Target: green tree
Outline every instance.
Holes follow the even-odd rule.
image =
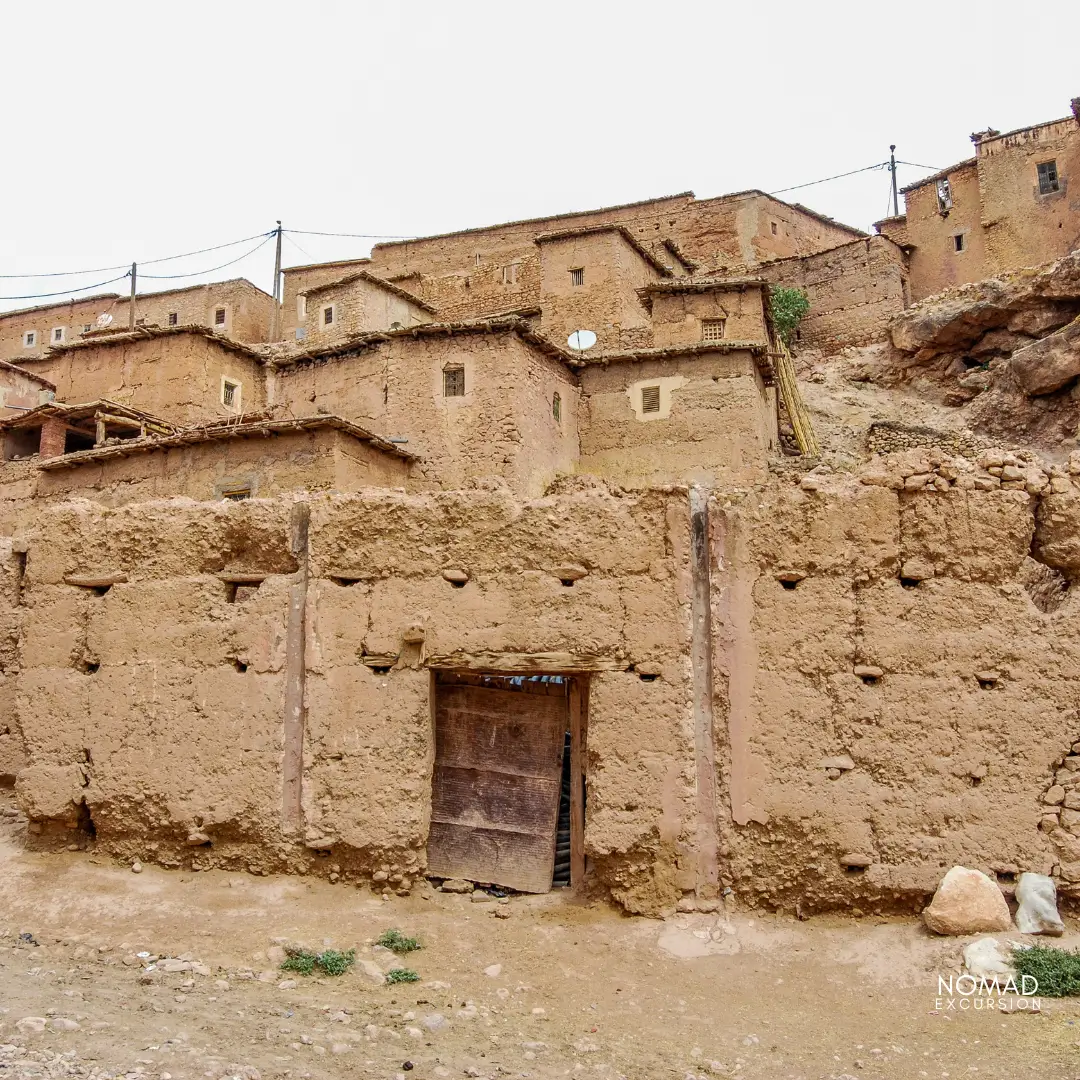
[[[797,288],[778,286],[770,286],[770,307],[773,324],[781,340],[788,346],[792,344],[798,327],[810,308],[810,303],[804,292]]]

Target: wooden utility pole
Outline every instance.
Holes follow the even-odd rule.
[[[133,330],[135,326],[136,283],[137,277],[137,264],[133,262],[131,268],[130,275],[131,281],[130,292],[129,315],[129,330]]]
[[[280,283],[282,252],[282,222],[278,219],[276,231],[276,251],[273,286],[274,309],[273,314],[271,340],[276,342],[279,336],[280,324],[281,290]]]
[[[893,216],[899,216],[898,201],[898,190],[895,153],[896,145],[892,144],[890,147],[890,167],[892,182]]]

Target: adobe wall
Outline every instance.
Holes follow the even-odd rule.
[[[987,271],[982,277],[1013,268],[1036,265],[1058,259],[1080,245],[1080,122],[1072,117],[981,141],[977,148],[983,218],[986,228]],[[1037,163],[1056,161],[1060,191],[1043,195],[1039,194]]]
[[[301,322],[305,329],[304,344],[312,347],[336,343],[363,331],[374,330],[386,330],[395,327],[406,328],[432,321],[432,315],[421,307],[360,277],[353,281],[321,289],[307,300],[306,318]],[[326,326],[324,314],[326,308],[333,308],[333,322]]]
[[[1065,896],[1080,892],[1080,805],[1065,758],[1080,737],[1080,634],[1072,591],[1033,588],[1053,568],[1080,577],[1080,491],[1065,473],[1019,462],[1019,480],[946,457],[914,453],[871,464],[860,477],[821,472],[718,494],[707,502],[682,488],[621,493],[581,478],[531,502],[492,489],[423,494],[369,490],[354,496],[312,496],[306,541],[294,498],[194,505],[182,500],[107,508],[79,500],[36,510],[15,541],[28,550],[24,573],[8,546],[0,586],[8,749],[26,740],[16,788],[39,843],[65,845],[92,821],[101,850],[175,866],[325,873],[338,865],[346,882],[365,882],[384,865],[403,889],[423,870],[433,752],[429,663],[481,664],[484,653],[568,653],[589,660],[586,846],[594,879],[631,911],[658,913],[733,888],[738,904],[792,910],[892,910],[923,905],[947,867],[960,862],[1009,880],[1024,869],[1055,873]],[[299,820],[283,817],[283,764],[300,737],[288,734],[286,706],[300,691],[306,707]],[[64,582],[64,575],[126,572],[104,595]],[[266,574],[259,587],[234,592],[221,573]],[[559,569],[572,562],[588,572],[569,588]],[[442,578],[448,567],[468,573],[462,589]],[[289,628],[290,595],[307,614]]]
[[[798,328],[798,344],[831,353],[847,346],[867,344],[886,339],[889,320],[904,310],[908,301],[908,272],[903,250],[882,235],[862,240],[857,240],[818,254],[765,264],[756,272],[774,284],[803,289],[810,302],[810,310]]]
[[[540,302],[542,306],[541,332],[558,345],[565,346],[568,336],[577,329],[588,329],[597,334],[597,349],[614,349],[652,344],[648,316],[637,295],[637,289],[660,278],[660,274],[616,231],[605,231],[544,241],[540,246]],[[571,270],[581,268],[584,274],[583,285],[572,285]]]
[[[728,340],[763,342],[768,340],[761,286],[710,289],[706,292],[657,292],[651,297],[652,309],[652,343],[657,347],[697,344],[703,340],[702,321],[709,319],[725,319],[724,335]]]
[[[928,182],[905,192],[907,242],[913,246],[910,255],[910,274],[912,298],[918,300],[960,283],[980,280],[993,274],[987,255],[983,225],[984,216],[979,171],[975,163],[970,161],[948,172],[953,205],[946,213],[939,210],[936,182]],[[964,237],[964,251],[956,252],[953,237],[959,233]]]
[[[9,419],[21,412],[35,408],[51,399],[52,393],[49,389],[36,379],[15,367],[0,364],[0,418]]]
[[[235,340],[248,343],[269,341],[273,311],[273,298],[242,278],[183,289],[140,295],[136,299],[136,321],[167,327],[170,312],[177,315],[177,325],[198,325],[213,329]],[[54,330],[63,330],[62,344],[78,341],[83,333],[95,328],[97,318],[103,314],[112,315],[112,328],[126,328],[129,320],[129,297],[116,294],[102,295],[10,313],[0,312],[0,359],[15,363],[44,356],[54,343]],[[214,312],[219,306],[227,309],[225,326],[215,324]],[[27,330],[36,333],[35,347],[26,348],[22,337]]]
[[[775,389],[763,386],[752,355],[747,351],[715,352],[689,357],[591,363],[579,373],[584,401],[580,426],[581,456],[576,471],[601,476],[614,483],[633,488],[672,483],[751,484],[765,479],[769,460],[777,453]],[[643,386],[660,386],[660,411],[644,413],[641,398]]]
[[[312,412],[314,402],[325,403],[337,413],[385,437],[407,439],[404,448],[421,459],[415,468],[419,477],[444,488],[462,487],[479,478],[501,477],[522,497],[539,495],[558,472],[572,471],[578,454],[578,381],[559,361],[544,356],[513,334],[468,333],[443,336],[397,337],[355,354],[282,367],[275,376],[274,401],[300,416]],[[443,372],[448,365],[465,368],[465,395],[444,397]],[[560,393],[561,419],[557,423],[552,412],[553,393]]]
[[[8,667],[30,764],[19,774],[18,793],[42,842],[68,842],[91,816],[99,847],[116,855],[184,866],[320,871],[330,862],[344,866],[346,880],[367,881],[383,862],[409,877],[421,872],[430,806],[432,741],[428,660],[487,650],[593,654],[609,667],[593,676],[589,700],[589,817],[586,840],[599,877],[636,908],[641,881],[670,881],[693,832],[690,713],[683,673],[689,624],[686,608],[686,497],[656,492],[622,496],[585,484],[551,498],[522,503],[503,492],[475,491],[412,496],[386,491],[311,499],[308,544],[298,543],[291,499],[194,506],[181,500],[109,509],[79,501],[41,510],[27,533],[29,552],[20,605],[3,593],[4,617],[25,620],[18,659]],[[282,770],[288,678],[301,658],[307,723],[303,737],[302,821],[282,826]],[[64,582],[64,575],[105,570],[129,575],[103,595]],[[288,608],[307,565],[305,637],[289,629]],[[266,572],[264,583],[232,597],[221,571]],[[569,588],[557,576],[569,560],[590,571]],[[470,581],[457,589],[441,576],[446,567],[463,568]],[[374,671],[363,659],[398,655],[391,671]],[[646,682],[632,665],[647,664],[662,677]],[[423,646],[402,642],[418,626]]]
[[[71,405],[106,398],[181,425],[195,425],[236,414],[240,410],[222,405],[221,382],[223,376],[241,383],[240,409],[250,411],[265,407],[265,379],[262,365],[252,357],[227,348],[197,333],[169,335],[57,349],[44,358],[25,362],[28,369],[56,384],[56,399]]]
[[[338,430],[317,429],[241,439],[223,440],[135,453],[80,464],[76,458],[64,469],[38,471],[34,496],[47,499],[86,498],[110,506],[181,496],[197,500],[220,499],[223,491],[246,487],[253,498],[271,497],[297,490],[351,492],[367,487],[408,486],[409,462],[383,453]],[[0,480],[7,467],[0,465]]]
[[[1019,469],[1041,496],[1026,492],[1024,478],[993,490],[973,490],[971,474],[924,464],[905,454],[908,468],[868,467],[869,485],[853,478],[818,476],[808,490],[787,484],[756,492],[734,507],[724,498],[713,502],[714,604],[718,696],[724,701],[725,760],[721,771],[730,794],[731,819],[722,830],[731,861],[723,873],[739,892],[794,911],[854,905],[863,910],[894,905],[920,907],[947,868],[957,863],[982,869],[1008,886],[1020,870],[1054,871],[1065,894],[1080,892],[1076,814],[1046,794],[1079,732],[1080,647],[1075,596],[1052,587],[1057,607],[1037,606],[1032,582],[1050,566],[1076,581],[1080,491],[1059,475],[1052,493],[1039,470]],[[985,486],[1001,482],[979,469]]]

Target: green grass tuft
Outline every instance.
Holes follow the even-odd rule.
[[[385,973],[386,982],[389,984],[404,983],[410,983],[419,981],[420,977],[416,971],[406,968],[394,968]]]
[[[281,965],[281,970],[294,972],[305,975],[311,975],[317,965],[326,975],[339,976],[345,973],[355,962],[355,950],[341,951],[329,949],[316,953],[303,949],[292,947],[287,949],[288,957]]]
[[[1037,944],[1030,947],[1013,949],[1013,963],[1018,977],[1026,975],[1035,979],[1038,984],[1037,994],[1041,996],[1056,997],[1080,995],[1080,952]]]
[[[396,953],[406,953],[418,950],[422,947],[418,939],[404,935],[398,929],[389,929],[380,936],[376,943]]]

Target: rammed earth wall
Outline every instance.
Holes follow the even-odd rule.
[[[365,882],[384,865],[402,889],[423,872],[430,805],[432,664],[482,668],[485,656],[560,654],[589,670],[585,845],[594,879],[631,911],[661,913],[686,896],[709,900],[729,885],[742,902],[792,909],[893,908],[922,903],[947,867],[959,862],[1002,875],[1057,868],[1066,895],[1078,888],[1050,835],[1061,812],[1043,803],[1059,762],[1079,738],[1080,631],[1069,591],[1039,608],[1026,586],[1032,565],[1080,575],[1080,494],[1060,475],[1056,491],[978,490],[945,478],[942,465],[930,480],[898,491],[888,470],[797,484],[772,480],[735,496],[672,488],[619,493],[582,478],[528,502],[495,488],[418,495],[389,491],[209,504],[180,500],[104,508],[79,501],[35,509],[20,521],[3,554],[0,773],[13,776],[37,844],[64,844],[93,828],[99,849],[176,866],[317,872],[337,864],[345,881]],[[290,811],[285,777],[298,762],[299,807]],[[571,564],[589,571],[568,587],[558,571]],[[462,589],[442,577],[450,567],[469,574]],[[288,707],[302,703],[301,727],[285,723]]]

